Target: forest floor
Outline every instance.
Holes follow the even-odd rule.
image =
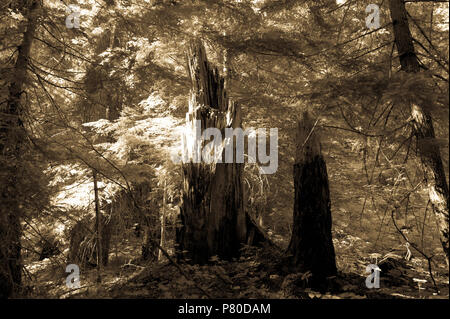
[[[204,266],[183,264],[179,265],[184,274],[174,265],[167,260],[156,262],[141,262],[137,251],[129,241],[117,248],[116,253],[111,253],[109,265],[102,270],[102,284],[96,282],[98,271],[94,268],[81,271],[80,278],[81,288],[72,290],[66,287],[65,280],[68,274],[64,273],[65,267],[55,262],[55,258],[32,263],[26,267],[30,279],[28,297],[37,298],[205,298],[246,298],[351,299],[370,299],[449,298],[449,281],[448,268],[442,263],[432,263],[433,277],[436,283],[435,288],[425,259],[414,257],[407,262],[400,251],[392,251],[383,255],[377,254],[368,255],[364,250],[369,244],[354,236],[335,233],[334,240],[338,273],[327,292],[320,292],[305,288],[309,274],[293,273],[287,266],[286,258],[279,249],[271,247],[260,248],[252,247],[244,247],[240,258],[229,262],[212,258],[210,264]],[[378,264],[381,269],[380,289],[368,289],[365,284],[366,276],[365,269],[371,263]],[[426,281],[419,284],[418,280]]]

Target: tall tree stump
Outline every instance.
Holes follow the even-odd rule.
[[[310,286],[323,286],[326,282],[327,277],[334,276],[337,272],[335,260],[335,254],[331,232],[332,223],[329,187],[326,164],[322,155],[320,143],[316,128],[308,113],[304,111],[297,127],[295,162],[293,168],[295,195],[293,218],[293,229],[288,251],[296,268],[302,273],[311,272],[312,276],[309,280]]]
[[[182,165],[184,183],[182,195],[182,203],[180,211],[181,227],[177,232],[178,257],[190,260],[193,263],[203,264],[208,262],[209,258],[216,255],[223,259],[230,259],[238,255],[241,243],[245,243],[246,237],[246,225],[243,201],[243,188],[242,177],[243,163],[221,163],[214,161],[208,163],[198,158],[208,141],[203,141],[197,137],[197,121],[201,122],[201,134],[207,128],[218,128],[224,137],[224,128],[236,128],[241,126],[240,108],[228,99],[224,85],[224,79],[219,73],[217,68],[211,66],[207,59],[205,49],[200,41],[196,41],[188,48],[188,67],[191,84],[189,103],[189,111],[186,116],[187,132],[184,143],[184,148],[187,158]],[[222,147],[219,151],[220,157],[224,160],[223,140],[221,140]]]

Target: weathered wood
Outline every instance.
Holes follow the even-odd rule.
[[[323,286],[326,282],[327,277],[334,276],[337,272],[335,260],[335,254],[331,232],[332,223],[331,208],[328,179],[326,165],[320,147],[320,143],[316,128],[307,112],[304,112],[298,124],[296,140],[296,149],[295,162],[293,167],[295,195],[294,203],[292,236],[287,251],[291,255],[294,266],[302,273],[311,272],[313,276],[309,281],[312,286]]]
[[[180,215],[181,227],[177,233],[177,240],[179,251],[179,256],[201,264],[208,262],[209,258],[216,255],[224,259],[229,259],[238,255],[241,243],[245,243],[246,237],[246,227],[243,203],[243,191],[242,176],[243,164],[233,163],[209,163],[201,162],[195,163],[195,158],[209,141],[195,141],[195,124],[197,120],[201,122],[201,133],[206,128],[217,128],[223,132],[226,127],[232,128],[241,127],[240,107],[228,99],[224,87],[224,79],[219,74],[218,70],[210,65],[207,59],[205,49],[200,42],[196,41],[188,49],[188,69],[191,82],[191,89],[189,101],[189,110],[186,119],[192,134],[187,138],[184,146],[189,156],[189,161],[182,164],[184,182]]]
[[[435,142],[435,133],[429,105],[422,105],[415,101],[404,101],[410,109],[412,121],[412,125],[417,142],[419,155],[421,160],[430,200],[439,230],[441,243],[447,259],[447,265],[449,260],[449,191],[439,147]],[[410,73],[416,73],[420,72],[420,66],[416,54],[410,30],[404,1],[400,0],[390,0],[390,12],[393,25],[395,40],[402,71]]]

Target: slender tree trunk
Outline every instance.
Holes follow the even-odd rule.
[[[161,218],[161,223],[160,242],[160,246],[163,248],[165,248],[165,226],[166,212],[165,207],[166,209],[166,181],[164,181],[163,203]],[[158,259],[160,261],[162,260],[164,256],[161,250],[159,250]]]
[[[95,197],[95,205],[96,227],[96,232],[97,238],[96,236],[97,252],[97,282],[101,283],[102,267],[103,262],[102,245],[102,221],[99,204],[98,188],[97,181],[97,174],[95,170],[93,170],[94,195]]]
[[[420,105],[415,101],[406,101],[410,109],[414,132],[417,139],[418,151],[424,171],[426,181],[430,200],[440,233],[440,240],[448,262],[449,256],[449,191],[439,147],[434,141],[435,135],[432,118],[429,105]],[[409,73],[418,73],[421,69],[416,55],[411,33],[409,27],[405,3],[401,0],[390,0],[390,12],[394,30],[395,41],[399,57],[402,70]]]
[[[184,257],[195,263],[205,264],[211,256],[216,255],[224,259],[230,259],[238,255],[241,242],[245,244],[246,234],[246,225],[243,204],[242,164],[234,163],[205,163],[201,157],[201,153],[207,141],[200,141],[200,136],[196,136],[196,120],[201,122],[201,135],[205,128],[218,128],[223,134],[225,127],[236,128],[241,126],[240,108],[228,99],[224,86],[224,79],[219,74],[218,70],[212,67],[207,60],[205,49],[199,41],[189,47],[188,58],[188,68],[192,86],[190,94],[189,109],[187,116],[187,123],[190,127],[192,135],[186,137],[185,149],[188,153],[188,162],[182,164],[184,183],[180,216],[182,225],[177,234],[177,240],[179,251],[179,257]],[[220,154],[224,160],[223,149]],[[193,159],[200,155],[197,162]]]
[[[332,221],[329,188],[326,164],[322,155],[319,138],[315,128],[307,112],[304,112],[297,128],[295,162],[293,171],[295,192],[292,235],[288,249],[288,253],[292,255],[294,264],[301,273],[311,272],[312,276],[309,282],[313,286],[324,286],[327,277],[334,276],[337,272],[335,260],[335,253],[331,233]]]
[[[100,92],[106,95],[106,101],[107,105],[106,112],[106,118],[110,121],[114,121],[120,117],[121,107],[119,99],[120,95],[120,91],[116,93],[114,90],[106,89],[102,89],[106,92]],[[116,36],[116,26],[117,25],[113,24],[110,31],[109,47],[110,51],[114,49],[114,44]]]
[[[22,158],[26,150],[26,134],[21,117],[25,107],[20,103],[24,84],[27,78],[27,67],[40,9],[40,1],[36,0],[27,2],[19,9],[28,20],[26,30],[21,44],[18,48],[17,58],[13,72],[14,78],[9,87],[9,95],[7,101],[0,110],[0,159],[1,163],[0,206],[0,298],[7,298],[14,294],[21,285],[21,270],[22,272],[20,239],[22,234],[21,223],[23,215],[22,203],[20,201],[22,190],[18,189],[20,174],[23,170],[22,163]]]

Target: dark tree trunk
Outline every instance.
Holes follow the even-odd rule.
[[[427,185],[430,200],[440,233],[440,240],[448,262],[449,256],[449,192],[439,147],[435,141],[435,133],[432,118],[430,111],[431,106],[415,104],[418,102],[412,101],[406,101],[410,109],[414,132],[417,140],[418,151],[422,164]],[[390,11],[393,24],[396,45],[399,56],[402,71],[412,73],[416,73],[420,71],[420,66],[416,55],[411,33],[409,27],[404,0],[390,0]]]
[[[95,170],[93,170],[94,195],[95,201],[95,218],[96,220],[95,225],[96,237],[97,259],[97,282],[101,282],[102,266],[102,226],[100,208],[98,190],[97,178],[97,174]]]
[[[157,261],[159,256],[160,251],[156,243],[160,242],[161,234],[161,223],[158,215],[150,213],[147,216],[144,228],[144,233],[142,241],[142,245],[141,256],[143,260],[152,261]]]
[[[185,146],[189,156],[189,162],[182,164],[184,184],[182,197],[183,201],[180,211],[181,227],[177,233],[177,241],[180,257],[191,260],[191,262],[203,264],[207,262],[210,257],[216,255],[224,259],[230,259],[238,255],[241,242],[245,244],[246,236],[246,224],[243,203],[242,164],[234,163],[196,163],[192,161],[196,146],[195,140],[188,140]],[[228,99],[224,88],[224,79],[219,74],[217,69],[210,66],[203,46],[199,41],[189,47],[188,66],[192,86],[190,94],[189,109],[187,120],[193,133],[195,130],[194,124],[196,120],[201,120],[201,129],[216,127],[221,131],[223,136],[225,127],[236,128],[241,126],[240,109]],[[199,141],[201,150],[208,141],[204,143]]]
[[[298,271],[304,273],[311,272],[312,276],[309,281],[312,286],[323,286],[326,282],[327,277],[335,276],[337,272],[335,260],[335,254],[331,232],[332,223],[329,187],[326,165],[320,149],[320,141],[309,115],[305,112],[298,124],[296,142],[296,151],[294,169],[294,180],[295,194],[293,220],[293,230],[288,250]]]
[[[39,0],[25,2],[26,4],[19,8],[28,21],[26,30],[21,44],[18,48],[17,58],[14,70],[14,80],[10,83],[8,100],[0,110],[0,152],[1,160],[0,209],[0,298],[6,298],[10,296],[20,287],[22,266],[21,261],[21,247],[20,240],[22,232],[21,226],[22,212],[21,193],[17,186],[19,177],[23,169],[21,165],[23,155],[26,151],[26,136],[21,117],[24,110],[21,101],[23,87],[27,77],[27,66],[34,35],[36,29],[40,6]]]
[[[167,184],[165,180],[164,182],[163,199],[162,212],[160,217],[161,221],[160,228],[161,228],[160,233],[160,245],[164,250],[166,246],[166,196],[166,192]],[[158,257],[159,261],[163,260],[164,256],[161,250],[159,250]]]

